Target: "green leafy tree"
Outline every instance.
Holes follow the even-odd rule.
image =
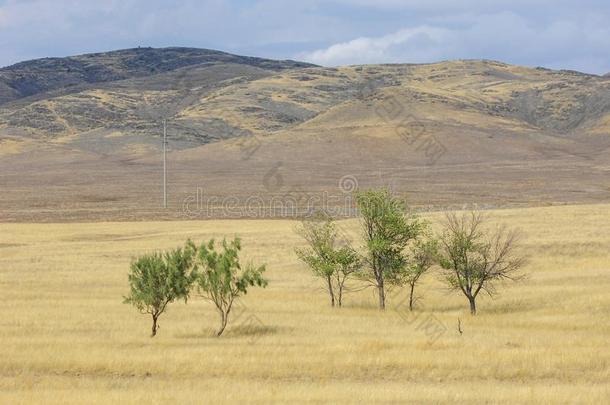
[[[367,252],[366,259],[368,271],[364,278],[377,288],[380,309],[385,309],[386,284],[400,284],[401,276],[407,264],[405,250],[409,243],[418,237],[422,229],[422,223],[414,213],[409,212],[404,203],[394,196],[387,190],[370,190],[357,194],[356,199],[357,205],[360,212]]]
[[[195,247],[189,240],[184,248],[179,248],[163,253],[156,253],[144,255],[132,261],[128,278],[130,286],[130,294],[124,298],[124,302],[132,305],[144,314],[150,314],[152,318],[152,329],[151,338],[156,335],[159,327],[158,322],[159,317],[165,312],[167,305],[177,300],[183,299],[187,301],[193,279],[192,271]]]
[[[326,218],[315,217],[311,220],[302,221],[301,227],[296,231],[306,240],[308,247],[304,249],[296,249],[296,253],[299,259],[305,263],[312,271],[317,276],[324,280],[331,301],[331,305],[335,307],[335,296],[333,282],[333,275],[335,272],[334,257],[334,246],[336,235],[336,230],[332,221]]]
[[[197,253],[197,262],[198,268],[195,279],[199,291],[203,297],[213,302],[221,318],[220,328],[217,332],[217,336],[221,335],[226,328],[232,307],[236,299],[247,292],[249,287],[255,286],[266,287],[268,283],[263,277],[265,266],[256,267],[249,265],[244,268],[240,265],[239,255],[241,248],[241,242],[239,237],[230,242],[223,240],[221,251],[217,251],[213,239],[199,247]]]
[[[359,254],[350,246],[344,246],[334,252],[334,260],[335,266],[334,281],[336,286],[338,307],[341,307],[343,296],[347,289],[346,282],[355,274],[359,274],[362,268],[362,260]]]
[[[344,246],[338,248],[338,231],[331,217],[317,215],[313,219],[304,221],[297,231],[307,242],[307,248],[296,250],[297,257],[311,269],[314,275],[324,280],[325,288],[330,297],[331,306],[341,306],[344,292],[346,291],[346,281],[361,268],[361,261],[359,256],[351,246],[344,241]]]
[[[450,288],[460,291],[468,298],[471,315],[476,315],[476,300],[480,292],[484,291],[491,296],[496,292],[495,286],[498,281],[507,280],[516,280],[522,277],[518,272],[525,263],[525,258],[518,253],[518,247],[519,233],[515,230],[502,226],[494,229],[484,226],[485,218],[481,213],[474,211],[460,215],[453,213],[447,214],[443,233],[440,239],[440,264],[446,271],[445,275]]]
[[[415,300],[415,289],[422,276],[430,270],[438,262],[438,241],[430,236],[418,239],[414,242],[409,250],[408,263],[405,269],[403,280],[409,289],[409,309],[413,311]]]

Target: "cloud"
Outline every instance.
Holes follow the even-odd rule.
[[[520,64],[568,68],[600,73],[610,71],[610,25],[610,4],[605,0],[514,0],[510,2],[471,0],[305,0],[290,3],[283,0],[120,0],[94,1],[59,0],[0,0],[0,66],[37,57],[60,56],[140,46],[188,46],[218,49],[235,53],[265,57],[305,59],[322,65],[393,62],[425,62],[461,58],[487,58]]]
[[[448,40],[451,31],[441,28],[424,26],[413,28],[405,28],[394,33],[376,38],[363,37],[342,43],[336,44],[324,49],[298,54],[297,58],[321,65],[332,65],[378,63],[383,62],[399,62],[407,56],[402,53],[409,53],[410,59],[418,61],[432,58],[436,56],[434,51],[430,52],[430,49],[438,48],[442,43]]]
[[[581,15],[581,22],[570,19],[553,19],[543,24],[512,12],[502,12],[493,14],[460,14],[439,20],[436,24],[429,24],[402,28],[390,34],[374,37],[362,37],[333,44],[327,47],[297,54],[299,59],[327,66],[374,63],[422,63],[453,59],[491,59],[518,64],[580,70],[595,73],[603,73],[610,70],[610,62],[606,57],[610,52],[610,29],[605,19],[594,15]]]

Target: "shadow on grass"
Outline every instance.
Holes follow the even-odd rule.
[[[370,310],[374,310],[379,311],[379,307],[378,303],[374,302],[364,301],[353,301],[343,302],[342,307],[338,308],[339,310],[343,308],[349,309]]]
[[[261,324],[242,324],[226,330],[223,336],[232,337],[258,337],[277,334],[278,328],[274,326],[270,326]]]
[[[217,330],[210,328],[205,328],[199,332],[189,333],[180,333],[173,335],[177,338],[186,339],[192,339],[225,338],[238,338],[242,337],[253,338],[259,338],[263,336],[273,335],[278,333],[279,328],[260,324],[241,324],[232,327],[230,325],[219,338],[216,334]]]
[[[517,301],[497,303],[494,306],[490,305],[482,308],[486,313],[493,314],[507,314],[516,313],[529,312],[533,310],[540,309],[541,306],[536,306],[533,302],[522,300]]]

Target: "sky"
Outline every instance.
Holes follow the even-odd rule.
[[[173,0],[95,0],[0,0],[0,67],[38,57],[61,56],[145,46],[159,47],[182,46],[216,49],[238,54],[283,59],[296,59],[327,66],[374,63],[420,63],[456,59],[489,59],[529,66],[542,66],[555,69],[569,69],[598,74],[610,72],[610,0],[508,0],[504,1],[482,0],[309,0],[291,1],[269,0]]]

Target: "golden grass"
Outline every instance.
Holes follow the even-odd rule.
[[[293,233],[294,221],[222,221],[68,224],[0,224],[0,273],[4,302],[0,310],[0,403],[174,403],[251,402],[368,403],[377,402],[456,403],[606,403],[610,397],[608,337],[610,333],[610,204],[494,211],[496,220],[521,227],[527,236],[523,250],[532,258],[527,268],[529,280],[502,289],[497,299],[481,299],[477,317],[468,316],[467,302],[458,294],[446,292],[437,275],[429,275],[419,290],[423,295],[417,315],[405,318],[394,308],[405,293],[393,293],[386,313],[377,312],[372,290],[346,296],[346,308],[332,310],[317,282],[296,260],[292,250],[301,242]],[[243,300],[224,337],[211,337],[218,318],[209,304],[197,298],[172,305],[160,321],[161,328],[156,339],[148,338],[150,320],[121,302],[127,290],[126,274],[131,256],[155,249],[177,246],[188,236],[197,240],[239,233],[243,237],[247,258],[268,263],[269,288],[251,291]],[[432,320],[448,329],[437,339],[429,338],[424,322]],[[341,223],[354,236],[358,229],[354,220]],[[456,331],[458,316],[462,320],[463,336]]]

